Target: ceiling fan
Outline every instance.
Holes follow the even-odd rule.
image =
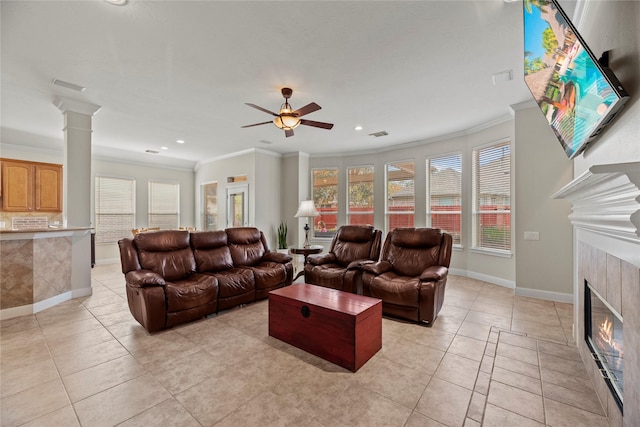
[[[319,105],[313,102],[299,109],[294,111],[288,101],[293,92],[291,88],[286,87],[281,89],[282,96],[285,98],[285,103],[281,105],[279,113],[275,113],[266,109],[251,103],[245,103],[247,105],[272,115],[275,117],[272,121],[268,121],[249,125],[241,126],[244,128],[256,126],[271,123],[275,124],[276,127],[285,131],[285,136],[289,137],[294,135],[293,129],[301,124],[330,130],[334,124],[303,119],[301,117],[321,109]]]

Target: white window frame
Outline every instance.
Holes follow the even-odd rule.
[[[485,144],[473,147],[472,150],[471,170],[472,180],[472,244],[471,251],[481,253],[503,257],[511,258],[513,254],[513,224],[514,220],[511,202],[513,199],[513,160],[512,153],[513,143],[508,137]],[[476,166],[476,153],[481,150],[504,144],[506,142],[509,147],[509,202],[510,210],[503,209],[487,211],[479,209],[480,201],[480,195],[478,194],[476,182],[478,172]],[[479,246],[478,242],[479,220],[481,214],[506,214],[509,213],[510,222],[509,226],[510,234],[508,241],[509,249],[500,249],[496,248]]]
[[[415,225],[415,215],[416,205],[415,207],[416,195],[415,166],[416,164],[415,159],[406,159],[402,160],[398,160],[386,162],[384,166],[384,192],[385,198],[384,202],[385,210],[385,234],[390,232],[389,223],[389,217],[392,213],[394,215],[401,214],[410,214],[414,216],[414,227]],[[410,162],[414,164],[413,187],[413,197],[414,199],[413,210],[409,211],[395,211],[391,213],[389,210],[389,196],[388,192],[389,186],[388,167],[393,164],[394,165],[400,163],[406,163]]]
[[[96,244],[112,244],[123,238],[132,237],[132,231],[135,227],[136,219],[136,179],[131,177],[122,177],[103,175],[97,175],[94,182],[95,204]],[[129,200],[131,209],[124,212],[119,212],[115,209],[110,209],[103,205],[101,198],[102,191],[99,187],[101,180],[116,180],[126,182],[131,186],[131,199]],[[130,218],[126,224],[121,229],[109,230],[104,230],[103,216],[119,216]],[[122,208],[122,202],[117,205]],[[105,237],[106,232],[111,234]],[[105,210],[112,212],[104,212]]]
[[[463,236],[464,232],[463,211],[464,201],[462,195],[462,189],[465,175],[463,169],[463,157],[462,152],[458,151],[454,152],[446,153],[431,156],[427,158],[425,163],[426,187],[426,221],[427,227],[432,227],[432,215],[445,214],[458,214],[460,217],[460,228],[459,243],[453,243],[453,247],[457,249],[462,249],[464,241]],[[453,211],[432,211],[431,200],[431,176],[430,169],[432,160],[437,159],[451,158],[452,157],[458,157],[460,161],[460,173],[461,175],[459,192],[460,202],[459,210]]]
[[[201,183],[201,203],[202,207],[201,218],[201,229],[205,231],[212,230],[217,230],[219,226],[219,202],[220,198],[218,192],[219,194],[219,188],[218,181],[210,181],[212,182]],[[207,223],[207,200],[206,187],[215,184],[216,188],[216,209],[215,213],[210,214],[215,218],[215,227],[210,229]]]
[[[177,229],[180,224],[180,183],[176,181],[169,181],[150,179],[148,182],[148,208],[147,221],[148,227],[153,228],[158,227],[162,229]],[[154,203],[153,196],[154,192],[151,188],[155,185],[170,185],[176,187],[175,211],[168,212],[155,212],[153,207]],[[159,224],[152,220],[153,216],[175,216],[175,224]]]
[[[351,224],[351,216],[368,215],[375,216],[375,166],[372,164],[368,164],[366,165],[352,166],[348,166],[345,171],[346,177],[346,224]],[[364,168],[371,168],[373,177],[372,183],[373,187],[373,205],[370,211],[365,211],[356,213],[352,213],[350,209],[350,176],[349,172],[353,169],[361,169]]]

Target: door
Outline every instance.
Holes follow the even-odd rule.
[[[202,230],[216,230],[218,227],[218,212],[217,189],[217,182],[202,184],[202,204],[203,208],[202,219]]]
[[[248,185],[246,184],[235,186],[227,187],[227,227],[241,227],[249,225],[248,196]]]

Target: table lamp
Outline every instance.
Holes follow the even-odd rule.
[[[305,217],[310,218],[315,217],[320,215],[314,204],[313,200],[305,200],[300,202],[301,203],[297,212],[295,215],[296,218],[301,217]],[[308,236],[310,228],[308,222],[308,220],[304,227],[305,233],[305,239],[303,247],[307,248],[311,247]]]

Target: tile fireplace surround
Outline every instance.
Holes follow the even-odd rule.
[[[574,327],[575,339],[584,364],[594,383],[596,391],[612,427],[640,426],[640,327],[640,246],[640,163],[631,163],[593,166],[553,196],[569,200],[572,204],[572,213],[569,217],[574,227]],[[623,382],[626,386],[623,393],[624,416],[620,410],[600,373],[584,339],[585,332],[584,319],[584,281],[589,282],[606,301],[623,316],[624,364]]]

